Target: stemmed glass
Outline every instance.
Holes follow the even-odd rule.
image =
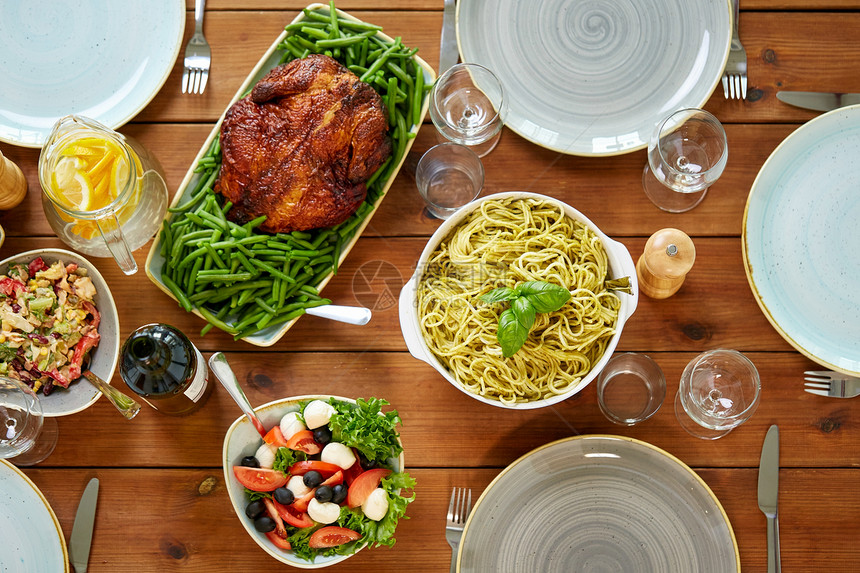
[[[669,212],[685,212],[697,206],[703,199],[708,189],[721,175],[725,167],[728,155],[726,134],[719,120],[709,112],[699,109],[684,109],[673,113],[663,120],[655,129],[648,148],[648,160],[643,173],[643,187],[648,198],[659,208]]]
[[[438,78],[431,92],[429,107],[431,119],[441,135],[446,139],[472,148],[479,157],[485,156],[494,149],[500,137],[505,109],[504,91],[501,83],[492,71],[481,65],[472,63],[461,63],[453,66]]]
[[[751,417],[759,404],[761,386],[759,374],[753,363],[741,353],[733,350],[718,349],[704,352],[688,363],[682,375],[675,401],[675,413],[680,425],[690,434],[700,438],[713,440],[722,437]]]
[[[31,466],[43,461],[52,453],[56,445],[58,432],[56,421],[52,418],[44,418],[38,397],[24,382],[10,378],[0,376],[0,430],[0,458],[4,458],[19,466]]]

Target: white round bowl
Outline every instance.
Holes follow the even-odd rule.
[[[268,554],[279,561],[297,568],[308,569],[318,569],[342,562],[361,550],[364,546],[358,548],[355,553],[349,555],[319,556],[312,561],[307,561],[295,556],[292,551],[285,551],[275,546],[266,536],[255,529],[253,522],[245,513],[246,499],[244,486],[237,480],[232,470],[233,465],[241,465],[241,459],[246,456],[253,456],[262,442],[262,438],[247,417],[243,415],[235,420],[226,432],[223,445],[222,460],[225,481],[230,501],[237,516],[250,537]],[[319,399],[327,402],[331,397],[338,401],[355,404],[355,400],[338,396],[324,395],[305,395],[285,398],[267,403],[254,409],[263,426],[268,429],[279,423],[282,417],[289,412],[298,411],[301,402]],[[387,461],[395,472],[405,471],[404,456],[402,452],[398,458],[392,458]]]
[[[618,343],[624,324],[634,312],[638,302],[638,284],[634,262],[626,247],[622,244],[609,238],[597,226],[581,213],[569,205],[551,197],[535,193],[514,191],[493,194],[478,199],[461,208],[442,224],[430,238],[419,259],[415,272],[402,288],[399,299],[399,316],[402,333],[409,351],[414,357],[427,363],[437,370],[452,385],[471,397],[486,404],[509,409],[533,409],[549,406],[562,401],[579,392],[595,379],[609,360]],[[509,404],[468,391],[429,349],[421,333],[417,299],[417,287],[428,260],[442,240],[446,237],[485,201],[507,198],[535,199],[560,206],[567,216],[584,224],[597,235],[607,254],[610,279],[629,276],[633,295],[622,294],[615,332],[611,338],[602,357],[579,383],[563,393],[539,400]]]
[[[75,263],[81,268],[86,268],[96,290],[94,301],[101,318],[98,330],[100,337],[99,344],[91,352],[89,370],[109,384],[115,372],[119,357],[120,333],[118,314],[112,294],[105,280],[96,267],[81,255],[68,250],[53,248],[46,248],[24,252],[0,261],[0,274],[5,274],[10,265],[16,263],[26,264],[41,256],[48,266],[59,260],[66,264]],[[57,417],[69,415],[82,411],[92,405],[103,394],[82,376],[79,380],[73,381],[67,390],[58,386],[48,395],[37,393],[45,417]]]

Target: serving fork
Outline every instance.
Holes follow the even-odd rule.
[[[747,58],[745,50],[740,42],[738,32],[739,10],[739,0],[732,0],[734,14],[733,23],[732,36],[728,58],[722,79],[722,83],[724,90],[724,95],[726,99],[746,99],[747,89]]]
[[[844,398],[850,398],[860,395],[860,378],[855,377],[830,371],[805,371],[805,391],[814,394],[821,396]]]
[[[203,18],[205,7],[205,0],[195,0],[195,30],[186,47],[184,59],[184,69],[182,77],[182,93],[202,94],[206,86],[211,65],[211,49],[203,34]]]
[[[446,538],[452,550],[451,566],[450,571],[453,573],[456,571],[456,566],[459,544],[463,531],[465,523],[471,509],[471,490],[464,488],[454,487],[452,493],[447,515]]]

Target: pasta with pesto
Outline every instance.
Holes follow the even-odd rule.
[[[548,398],[571,390],[587,375],[603,355],[615,330],[621,301],[615,293],[607,290],[608,257],[596,234],[583,224],[568,217],[560,206],[547,201],[528,198],[506,198],[485,201],[442,241],[430,257],[418,286],[417,299],[420,330],[430,350],[469,392],[510,404]],[[557,312],[539,313],[524,345],[511,358],[504,358],[497,337],[497,327],[504,305],[484,303],[479,297],[498,287],[514,287],[523,281],[542,281],[560,285],[571,290],[571,299]]]

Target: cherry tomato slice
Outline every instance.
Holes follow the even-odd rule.
[[[347,485],[351,485],[358,476],[364,471],[357,457],[356,456],[356,461],[351,467],[344,471],[344,480]]]
[[[315,494],[315,488],[309,491],[306,495],[296,500],[292,503],[290,507],[299,512],[306,512],[311,499],[313,499]]]
[[[338,546],[362,538],[359,533],[350,529],[336,526],[326,526],[314,532],[309,539],[309,546],[312,548],[328,548]]]
[[[278,514],[283,521],[289,525],[298,528],[312,527],[314,522],[307,513],[299,511],[291,506],[286,506],[274,500],[273,501],[274,506]]]
[[[281,433],[280,427],[276,425],[264,436],[264,441],[268,444],[273,445],[277,448],[283,447],[287,447],[288,442],[284,437],[282,431]]]
[[[261,492],[266,492],[273,491],[279,487],[285,486],[289,479],[282,472],[272,469],[258,468],[254,468],[243,466],[233,466],[233,472],[238,481],[245,487],[251,490]]]
[[[392,473],[390,469],[376,468],[361,473],[353,482],[349,487],[347,498],[347,504],[351,509],[359,506],[368,498],[372,491],[378,487],[382,479]]]
[[[275,501],[269,498],[263,498],[263,502],[266,508],[266,513],[276,524],[275,533],[283,538],[287,537],[285,526],[275,506]]]
[[[330,477],[339,471],[342,471],[340,467],[334,464],[315,460],[308,460],[294,463],[289,469],[289,473],[292,475],[302,476],[312,470],[318,471],[324,478]]]
[[[319,454],[322,448],[313,438],[313,432],[310,430],[304,430],[296,433],[287,441],[286,446],[293,450],[302,451],[310,455]]]
[[[265,533],[266,537],[277,547],[283,550],[291,550],[291,545],[287,539],[283,538],[274,531],[270,531]]]
[[[342,471],[338,471],[330,477],[326,479],[320,485],[332,486],[343,483],[344,476]]]

